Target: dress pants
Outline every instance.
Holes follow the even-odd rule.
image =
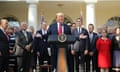
[[[8,57],[6,56],[0,56],[0,72],[4,72],[4,71],[8,72]]]
[[[97,57],[97,51],[93,56],[87,55],[86,58],[86,72],[90,72],[90,62],[92,62],[92,72],[99,72],[98,64],[97,60],[98,62]]]
[[[57,72],[57,67],[58,55],[58,48],[56,47],[51,47],[51,58],[50,59],[52,67],[52,70],[53,72],[55,68]]]
[[[50,64],[50,57],[49,57],[47,49],[43,52],[41,54],[40,52],[39,60],[39,64],[42,65],[44,64],[44,61],[48,61],[48,64]]]
[[[74,55],[71,54],[71,49],[66,49],[66,56],[67,62],[68,72],[74,72]]]
[[[23,68],[23,72],[29,72],[30,67],[32,66],[31,61],[31,53],[29,52],[24,51],[23,56],[22,66]]]
[[[75,55],[75,62],[76,72],[85,72],[85,59],[84,52],[76,52]],[[79,70],[79,66],[80,64],[80,68]]]

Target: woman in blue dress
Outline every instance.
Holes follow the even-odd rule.
[[[120,27],[117,27],[115,30],[115,36],[113,36],[112,41],[112,50],[113,56],[113,60],[112,63],[113,61],[113,66],[114,70],[120,70]]]

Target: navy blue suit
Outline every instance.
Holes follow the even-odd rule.
[[[72,55],[71,50],[72,52],[72,48],[70,43],[68,46],[68,48],[66,48],[66,52],[67,64],[68,72],[74,72],[74,55]]]
[[[90,34],[89,37],[89,47],[88,48],[89,52],[93,52],[94,53],[93,56],[88,55],[86,61],[87,59],[86,64],[87,68],[86,66],[86,72],[90,72],[90,60],[92,60],[92,70],[98,72],[97,59],[97,53],[96,46],[96,42],[98,38],[98,37],[97,33],[94,33],[93,31],[93,35],[91,41],[90,40]]]
[[[86,55],[84,55],[84,51],[87,50],[88,50],[88,42],[89,44],[88,39],[89,39],[87,30],[85,28],[81,28],[81,32],[79,32],[77,28],[73,30],[72,34],[75,35],[76,39],[76,41],[73,46],[73,48],[75,52],[75,62],[76,68],[76,72],[79,72],[79,62],[81,66],[81,71],[83,71],[84,72],[85,68],[85,63],[84,65],[85,61]],[[80,36],[81,34],[86,35],[87,35],[87,38],[85,39],[81,39]]]
[[[4,72],[2,71],[7,70],[8,65],[8,61],[9,51],[9,41],[7,37],[1,29],[0,30],[0,51],[2,55],[1,57],[0,55],[0,72]]]
[[[58,56],[58,52],[59,48],[58,50],[57,45],[50,44],[52,45],[50,45],[51,51],[51,59],[52,69],[55,69],[53,68],[57,69],[57,62]],[[48,35],[58,35],[58,28],[57,23],[55,23],[51,25],[50,26],[48,30]],[[64,28],[64,34],[71,34],[71,30],[70,30],[69,26],[65,25],[67,24],[62,24],[62,25]]]

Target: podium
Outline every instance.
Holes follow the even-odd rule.
[[[48,43],[54,45],[58,47],[56,48],[59,48],[58,56],[59,54],[57,63],[58,67],[58,71],[56,72],[66,72],[67,71],[67,67],[66,62],[67,64],[65,54],[65,48],[67,48],[69,43],[70,44],[71,44],[75,42],[75,40],[76,40],[74,35],[60,35],[62,36],[56,35],[49,35],[48,38]],[[60,66],[59,67],[59,65],[60,65]]]
[[[66,35],[67,39],[66,37],[66,41],[62,42],[61,43],[58,39],[58,35],[49,35],[48,38],[48,43],[52,44],[57,45],[58,48],[63,48],[67,46],[69,44],[73,44],[76,40],[74,35]]]

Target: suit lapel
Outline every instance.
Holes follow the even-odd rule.
[[[4,33],[0,35],[5,35],[3,36],[4,38],[5,39],[8,41],[9,41],[8,38],[2,30],[0,28],[1,33]]]
[[[42,35],[43,35],[42,30],[41,30],[38,32]]]
[[[56,22],[54,29],[55,27],[55,33],[58,34],[58,27]]]
[[[23,32],[22,32],[22,30],[20,31],[22,36],[23,35],[26,42],[27,42],[26,38]],[[26,32],[27,35],[27,39],[29,35],[28,35],[28,33]],[[29,40],[29,39],[28,40]]]
[[[96,41],[95,40],[95,33],[93,33],[92,42]]]
[[[81,33],[84,33],[84,29],[83,27]]]
[[[20,34],[24,36],[25,39],[25,36],[23,32],[21,31],[20,32],[22,33]]]
[[[27,36],[27,40],[29,41],[26,42],[29,42],[30,36],[28,32],[26,32]]]

